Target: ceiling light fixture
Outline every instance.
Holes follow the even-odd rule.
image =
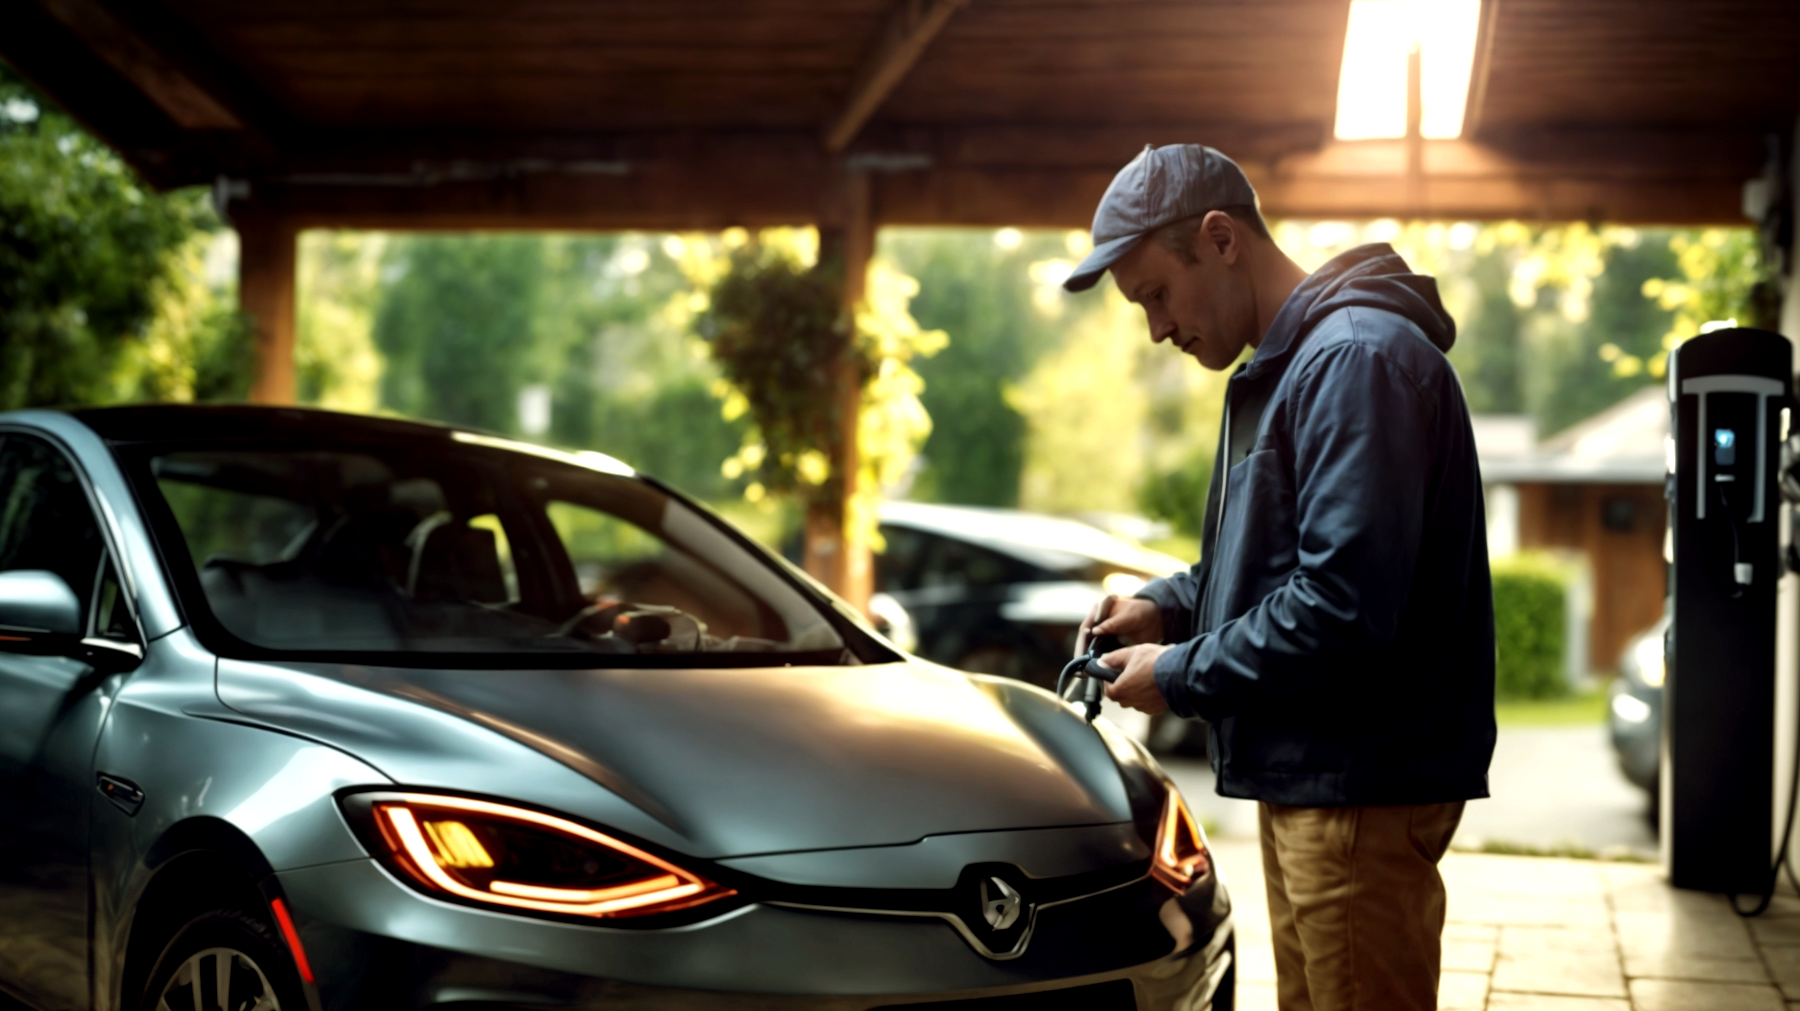
[[[1481,0],[1352,0],[1340,73],[1334,136],[1340,140],[1392,139],[1406,136],[1408,55],[1415,47],[1420,51],[1422,112],[1420,133],[1426,138],[1443,139],[1461,136],[1481,11]]]

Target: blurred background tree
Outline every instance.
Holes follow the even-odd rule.
[[[107,148],[43,99],[9,69],[0,64],[0,409],[37,405],[103,403],[130,400],[232,399],[247,390],[251,357],[249,330],[232,307],[235,300],[220,272],[208,270],[208,255],[219,227],[200,191],[154,194]]]

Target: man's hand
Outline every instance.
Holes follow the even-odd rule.
[[[1119,677],[1106,688],[1105,696],[1125,707],[1138,710],[1154,715],[1167,711],[1167,704],[1161,695],[1155,680],[1154,666],[1158,657],[1169,647],[1153,643],[1126,647],[1106,654],[1099,659],[1103,665],[1123,671]]]
[[[1077,640],[1076,655],[1086,652],[1091,637],[1095,635],[1115,635],[1130,643],[1156,643],[1162,641],[1162,624],[1161,611],[1155,603],[1139,598],[1122,598],[1115,595],[1108,595],[1095,605],[1081,625]],[[1110,602],[1111,608],[1109,617],[1095,625],[1095,618]]]

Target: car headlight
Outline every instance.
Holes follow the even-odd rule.
[[[1169,784],[1155,842],[1151,873],[1154,878],[1179,894],[1185,893],[1190,886],[1210,872],[1210,859],[1204,832],[1185,804],[1174,784]]]
[[[732,896],[736,892],[631,845],[573,821],[522,808],[480,800],[428,794],[380,793],[356,795],[357,807],[365,803],[381,848],[377,856],[417,887],[429,893],[501,909],[584,918],[636,917],[679,911]]]
[[[1649,636],[1641,639],[1633,649],[1633,657],[1638,668],[1640,678],[1645,685],[1652,687],[1659,687],[1663,685],[1666,677],[1666,668],[1664,644],[1662,636]]]

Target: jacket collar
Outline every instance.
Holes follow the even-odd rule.
[[[1324,315],[1313,315],[1312,310],[1345,283],[1363,276],[1389,272],[1392,266],[1386,258],[1401,259],[1388,243],[1372,243],[1355,247],[1333,258],[1302,281],[1285,300],[1243,373],[1244,378],[1252,378],[1274,369],[1294,352]]]

